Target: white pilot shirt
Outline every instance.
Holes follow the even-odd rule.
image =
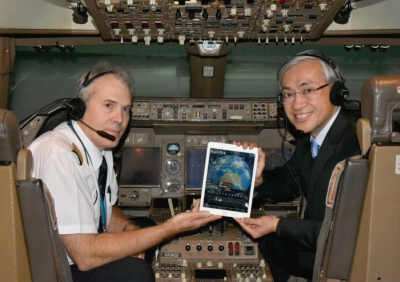
[[[107,224],[110,219],[112,208],[116,201],[118,188],[115,173],[113,167],[113,159],[112,152],[108,150],[101,151],[89,140],[76,122],[71,121],[76,133],[76,135],[66,122],[62,123],[52,131],[45,133],[31,143],[29,148],[32,152],[34,160],[34,166],[33,177],[42,179],[50,191],[53,198],[56,212],[59,234],[98,233],[98,229],[100,216],[100,197],[97,179],[100,166],[102,162],[102,156],[104,155],[108,166],[105,198],[106,202]],[[73,264],[73,262],[68,255],[69,264]],[[80,151],[82,164],[78,156]],[[86,153],[82,144],[83,143],[86,149]],[[81,142],[76,136],[79,135]]]

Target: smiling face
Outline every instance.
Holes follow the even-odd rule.
[[[317,91],[314,99],[308,101],[301,97],[296,93],[293,103],[284,105],[285,112],[290,122],[294,125],[296,129],[310,134],[315,138],[333,116],[338,108],[330,102],[330,92],[332,85],[326,87]],[[310,88],[315,89],[327,83],[323,76],[321,63],[316,59],[310,59],[301,62],[291,67],[283,74],[281,82],[281,90],[288,92],[297,92],[305,88]]]
[[[81,120],[95,129],[103,131],[116,137],[115,141],[109,140],[100,136],[95,132],[84,125],[80,125],[86,135],[100,151],[106,149],[110,149],[117,146],[129,122],[132,100],[129,87],[116,76],[112,74],[107,74],[97,79],[91,86],[91,95],[86,104],[86,110],[84,115]]]

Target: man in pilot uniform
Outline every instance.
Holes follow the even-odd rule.
[[[341,103],[347,98],[348,92],[344,85],[344,80],[341,69],[333,61],[317,51],[304,51],[291,58],[283,64],[278,72],[278,79],[281,93],[278,99],[287,118],[298,131],[295,151],[287,165],[263,172],[265,161],[265,153],[259,148],[259,160],[256,183],[257,198],[269,198],[279,201],[290,201],[303,194],[307,201],[307,206],[304,213],[304,219],[264,216],[257,219],[246,218],[236,220],[249,234],[258,239],[260,250],[268,262],[275,282],[285,281],[294,281],[295,277],[303,277],[311,280],[315,258],[317,240],[324,217],[326,196],[330,177],[334,168],[338,162],[361,153],[356,134],[356,124],[360,113],[347,111]],[[245,142],[244,147],[257,145]]]
[[[101,62],[79,78],[76,98],[67,104],[72,120],[62,123],[53,130],[40,136],[30,146],[34,159],[34,177],[41,178],[53,196],[61,241],[65,247],[74,281],[154,281],[154,273],[149,263],[142,259],[145,251],[165,240],[179,233],[196,229],[220,217],[211,215],[205,211],[199,212],[197,203],[191,213],[182,213],[157,226],[139,229],[126,217],[116,205],[118,187],[113,166],[113,158],[111,149],[117,146],[129,123],[132,100],[132,90],[133,80],[128,72],[121,68],[105,62]]]

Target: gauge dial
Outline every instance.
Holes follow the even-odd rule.
[[[181,184],[179,180],[175,178],[172,178],[168,180],[166,184],[166,192],[171,193],[177,193],[180,189]]]
[[[180,172],[181,170],[181,164],[178,160],[174,160],[174,159],[172,160],[168,160],[166,164],[166,171],[170,174],[176,174]]]
[[[175,155],[179,153],[180,151],[180,145],[177,143],[171,143],[167,144],[167,150],[168,154],[173,155]]]
[[[136,200],[139,199],[140,195],[138,191],[131,191],[129,197],[130,195],[130,199],[132,200]]]

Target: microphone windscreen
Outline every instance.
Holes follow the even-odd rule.
[[[107,139],[111,141],[115,141],[116,137],[115,139],[115,136],[109,134],[103,131],[97,130],[96,129],[97,134],[98,134],[102,137]]]

